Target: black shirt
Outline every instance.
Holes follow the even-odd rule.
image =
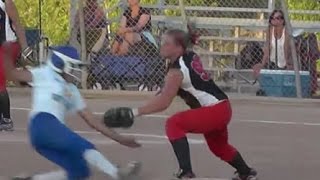
[[[138,16],[137,16],[133,18],[131,15],[132,10],[129,8],[124,12],[123,16],[127,17],[126,18],[126,27],[132,27],[136,26],[138,22],[140,19],[140,18],[143,14],[150,15],[150,12],[148,9],[141,7],[140,8],[139,12]],[[152,30],[151,17],[151,15],[150,18],[145,26],[141,31],[150,31]]]
[[[179,89],[178,94],[186,103],[189,107],[194,108],[198,108],[204,106],[211,105],[223,100],[228,99],[227,95],[216,85],[210,76],[203,68],[202,63],[199,57],[196,53],[192,52],[186,52],[186,53],[169,66],[169,68],[175,68],[180,70],[183,74],[183,79],[182,84]]]
[[[16,41],[17,39],[16,33],[13,26],[12,21],[8,16],[8,15],[5,8],[5,0],[1,0],[0,3],[0,45],[5,42],[8,41]]]

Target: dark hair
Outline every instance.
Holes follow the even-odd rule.
[[[167,31],[166,34],[172,36],[174,39],[175,43],[181,46],[185,51],[190,45],[194,45],[198,44],[199,36],[199,34],[195,33],[192,29],[190,24],[188,24],[188,32],[182,31],[184,30],[176,29],[172,29]]]
[[[276,13],[280,13],[282,16],[284,21],[283,25],[285,25],[284,14],[282,10],[279,9],[273,10],[269,17],[269,23],[270,25],[273,17]]]

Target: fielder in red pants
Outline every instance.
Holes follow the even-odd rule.
[[[3,58],[5,54],[10,52],[5,51],[3,45],[5,42],[11,50],[9,55],[14,62],[13,63],[15,64],[22,50],[23,58],[27,58],[33,51],[29,48],[28,48],[25,34],[24,29],[20,23],[18,13],[13,0],[1,0],[0,3],[0,130],[13,130],[13,121],[11,120],[10,109],[10,101],[8,93],[6,89],[6,79],[3,67]]]
[[[175,179],[190,179],[195,178],[192,168],[190,158],[189,144],[186,135],[188,133],[198,133],[203,134],[212,153],[236,169],[236,173],[233,180],[257,180],[257,172],[248,166],[240,154],[228,141],[228,125],[232,116],[232,110],[227,95],[213,82],[208,73],[204,71],[202,64],[198,55],[191,51],[186,50],[191,36],[191,42],[196,42],[196,36],[184,32],[180,30],[169,30],[163,37],[161,43],[162,43],[160,52],[162,57],[169,61],[168,70],[165,79],[164,86],[159,94],[153,98],[145,105],[136,109],[126,108],[115,108],[123,118],[130,118],[130,114],[135,117],[162,111],[169,107],[175,96],[180,96],[191,108],[191,110],[180,112],[174,115],[167,120],[166,127],[166,133],[171,143],[180,167],[180,171],[176,174]]]
[[[10,106],[10,102],[9,95],[6,88],[6,80],[5,73],[3,65],[3,57],[6,52],[5,52],[4,48],[1,44],[0,49],[0,130],[4,130],[9,131],[13,130],[13,122],[11,119]],[[15,64],[18,57],[20,53],[20,45],[16,42],[11,42],[13,43],[8,43],[8,44],[12,50],[12,52],[10,52],[10,56],[11,56],[14,62],[13,63]]]

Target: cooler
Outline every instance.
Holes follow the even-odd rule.
[[[295,72],[291,70],[268,70],[265,69],[261,70],[260,75],[258,80],[260,85],[261,90],[265,91],[266,96],[283,97],[296,97],[295,75]],[[300,71],[300,76],[302,89],[302,97],[307,98],[311,96],[311,86],[310,82],[311,80],[309,71]]]

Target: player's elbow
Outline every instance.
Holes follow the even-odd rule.
[[[172,101],[172,99],[168,98],[163,98],[160,106],[159,107],[160,110],[163,111],[167,109],[170,105]]]
[[[96,129],[96,125],[94,119],[93,121],[93,116],[91,112],[91,111],[86,108],[78,112],[78,113],[80,116],[86,123],[89,127]]]
[[[158,108],[158,110],[159,112],[164,111],[168,108],[168,105],[165,104],[161,104]]]

